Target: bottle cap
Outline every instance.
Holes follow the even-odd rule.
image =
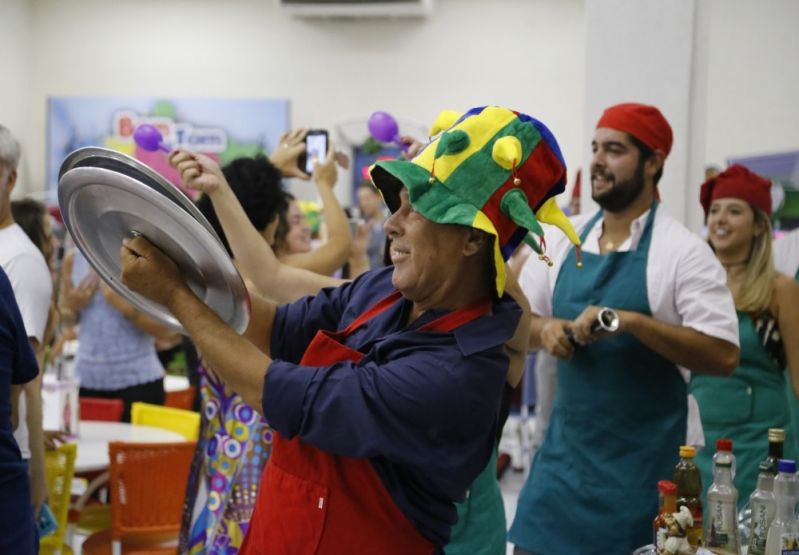
[[[676,494],[677,488],[676,484],[674,482],[667,480],[662,480],[658,482],[658,489],[660,493],[668,495],[668,494],[672,494],[672,495]]]
[[[785,433],[784,429],[778,428],[770,428],[768,431],[768,442],[784,442],[785,438]]]
[[[780,459],[778,463],[778,471],[781,473],[787,473],[796,474],[796,464],[794,460],[788,459]]]
[[[732,451],[733,443],[731,439],[721,438],[716,441],[716,447],[717,451]]]
[[[682,445],[684,446],[680,446],[679,455],[682,458],[694,458],[696,454],[696,450],[694,446],[686,445]]]

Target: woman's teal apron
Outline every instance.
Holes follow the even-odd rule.
[[[707,447],[697,454],[696,462],[702,472],[703,497],[712,482],[712,457],[715,452],[716,440],[723,437],[733,439],[733,451],[736,458],[736,475],[734,481],[739,493],[738,508],[743,506],[756,486],[759,464],[768,454],[767,428],[784,428],[786,432],[784,451],[785,458],[793,458],[794,450],[789,406],[785,397],[785,373],[777,365],[762,346],[749,313],[738,312],[740,345],[740,363],[730,377],[719,377],[699,374],[692,377],[690,388],[698,403]]]
[[[464,502],[457,505],[458,513],[458,523],[452,528],[450,542],[444,549],[445,555],[505,555],[507,548],[507,538],[504,504],[499,484],[496,477],[497,473],[496,452],[494,452],[487,466],[471,486],[468,497]]]
[[[572,360],[559,360],[557,390],[549,429],[520,495],[516,516],[508,538],[519,547],[540,555],[629,553],[652,540],[652,520],[657,512],[657,480],[672,479],[680,445],[685,441],[687,410],[687,386],[675,365],[643,345],[626,332],[576,349]],[[559,271],[553,297],[553,316],[572,321],[589,305],[604,306],[651,315],[647,291],[647,263],[657,203],[653,203],[638,247],[635,251],[609,253],[605,255],[583,253],[583,268],[578,270],[573,248]],[[601,216],[601,211],[588,223],[581,237],[583,241]]]
[[[794,395],[790,380],[790,369],[787,369],[788,373],[787,375],[785,392],[786,394],[791,415],[792,434],[790,436],[786,436],[786,444],[789,441],[793,441],[792,446],[795,450],[799,449],[799,401]],[[799,271],[797,271],[795,278],[798,283],[799,281]]]

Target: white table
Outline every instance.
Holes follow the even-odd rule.
[[[74,440],[78,446],[74,472],[78,473],[104,470],[108,468],[109,464],[108,444],[112,441],[119,441],[137,443],[157,442],[162,443],[186,441],[184,437],[176,432],[156,427],[117,422],[91,421],[81,421],[79,427],[79,436]]]

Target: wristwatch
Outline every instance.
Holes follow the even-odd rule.
[[[613,309],[604,306],[599,312],[597,316],[597,321],[592,327],[593,331],[605,331],[611,333],[618,331],[620,326],[620,319],[618,313]]]

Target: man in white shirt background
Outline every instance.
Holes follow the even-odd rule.
[[[566,240],[550,243],[548,253],[555,265],[550,269],[531,256],[522,271],[521,282],[534,314],[530,348],[542,348],[558,358],[558,383],[549,428],[521,493],[510,537],[518,553],[628,553],[651,540],[651,516],[657,512],[657,480],[671,478],[681,444],[685,442],[687,419],[687,386],[680,366],[696,372],[727,375],[738,365],[738,323],[731,295],[726,286],[725,273],[707,244],[659,208],[657,185],[672,144],[671,127],[656,107],[630,103],[609,107],[599,121],[592,144],[594,154],[590,170],[592,197],[603,210],[571,220],[583,243],[582,256]]]
[[[19,144],[6,127],[0,125],[0,264],[8,276],[33,350],[38,353],[44,334],[48,316],[52,292],[52,283],[49,269],[43,255],[13,219],[10,207],[10,196],[17,180],[17,169],[21,153]],[[42,426],[41,382],[43,369],[40,369],[39,377],[24,386],[19,405],[19,425],[14,434],[23,456],[28,459],[31,483],[32,506],[36,517],[47,496],[44,463],[44,443]]]

